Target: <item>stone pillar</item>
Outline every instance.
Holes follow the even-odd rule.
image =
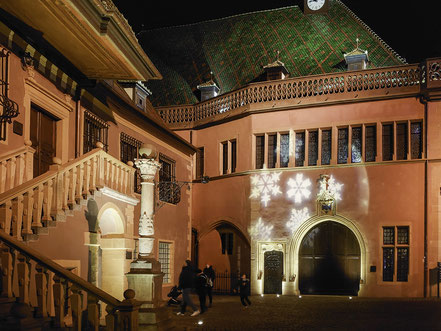
[[[136,159],[134,163],[140,169],[142,180],[140,220],[139,221],[139,254],[136,261],[131,264],[130,272],[126,274],[128,282],[128,288],[133,289],[136,293],[137,300],[142,302],[139,312],[139,322],[140,330],[146,329],[150,330],[154,330],[161,327],[169,322],[169,315],[163,306],[161,309],[162,297],[162,284],[163,274],[161,270],[160,264],[152,255],[154,243],[154,180],[157,172],[161,165],[152,158],[146,158]]]

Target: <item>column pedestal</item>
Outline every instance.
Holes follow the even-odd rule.
[[[163,274],[161,271],[160,264],[157,260],[147,257],[145,258],[141,258],[131,264],[131,270],[126,275],[128,282],[128,287],[136,290],[136,300],[143,302],[139,310],[139,330],[167,330],[173,327],[169,309],[165,305],[165,301],[162,300],[162,286]]]

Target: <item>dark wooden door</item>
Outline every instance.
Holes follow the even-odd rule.
[[[299,253],[299,288],[301,293],[306,294],[325,294],[348,295],[357,295],[359,290],[360,276],[360,248],[357,239],[351,230],[345,226],[339,223],[330,221],[321,223],[310,230],[302,240]]]
[[[264,253],[264,294],[282,294],[282,289],[283,267],[283,252],[277,251],[270,251]]]
[[[56,150],[56,119],[37,107],[31,106],[31,119],[30,138],[32,142],[32,146],[36,151],[34,155],[34,165],[33,172],[35,178],[49,170],[49,166],[53,163],[51,159],[55,156]]]

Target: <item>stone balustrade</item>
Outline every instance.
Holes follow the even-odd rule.
[[[0,155],[0,194],[22,184],[27,181],[32,179],[33,175],[33,155],[35,151],[31,146],[31,142],[26,140],[25,146],[2,155]]]
[[[26,240],[34,238],[41,228],[47,227],[50,223],[56,221],[59,216],[63,216],[67,210],[72,209],[75,204],[79,204],[81,199],[85,199],[99,188],[107,187],[126,195],[132,194],[134,190],[133,178],[135,169],[108,154],[101,149],[97,148],[85,154],[79,158],[62,165],[57,162],[51,166],[49,171],[18,186],[13,189],[0,194],[0,230],[13,236],[18,240]]]
[[[204,125],[213,122],[236,116],[240,116],[247,112],[272,110],[310,106],[315,104],[338,103],[374,98],[397,96],[415,95],[419,93],[421,82],[424,78],[422,67],[416,64],[359,71],[340,72],[336,73],[303,77],[290,78],[282,80],[253,83],[239,89],[194,105],[187,105],[168,107],[158,107],[157,111],[166,124],[172,129],[186,129]],[[432,61],[433,77],[439,76],[439,62]]]
[[[101,304],[106,304],[106,314],[104,318],[107,330],[138,330],[138,311],[141,303],[134,299],[135,294],[133,290],[126,290],[124,294],[125,300],[122,302],[42,255],[42,254],[0,231],[0,262],[2,282],[1,293],[2,298],[12,298],[17,300],[11,308],[12,315],[19,319],[31,316],[30,306],[34,308],[34,318],[51,319],[52,327],[63,329],[68,328],[74,330],[101,330],[99,312]],[[87,319],[82,318],[86,310]],[[82,324],[87,321],[87,326]]]

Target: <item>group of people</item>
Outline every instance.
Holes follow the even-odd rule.
[[[210,264],[207,264],[205,268],[202,270],[195,268],[190,260],[186,260],[179,277],[179,284],[178,288],[182,290],[182,299],[181,308],[177,315],[184,315],[186,310],[187,305],[191,307],[193,311],[192,316],[196,316],[203,313],[207,310],[206,302],[206,298],[208,295],[209,301],[208,307],[212,307],[212,292],[215,279],[215,272]],[[248,296],[250,290],[249,281],[246,276],[246,274],[243,274],[240,279],[237,288],[239,291],[241,302],[243,306],[248,307],[251,303]],[[200,308],[199,310],[193,302],[190,295],[194,287],[199,298]]]
[[[181,310],[176,315],[184,315],[188,304],[193,310],[192,316],[196,316],[207,311],[206,300],[207,295],[209,299],[209,303],[208,307],[212,307],[212,290],[215,278],[215,273],[211,265],[207,264],[203,270],[197,269],[193,266],[190,260],[186,260],[179,277],[179,288],[182,289],[182,295],[183,299],[181,305]],[[190,295],[193,288],[195,289],[199,299],[200,309],[198,309],[192,300]]]

